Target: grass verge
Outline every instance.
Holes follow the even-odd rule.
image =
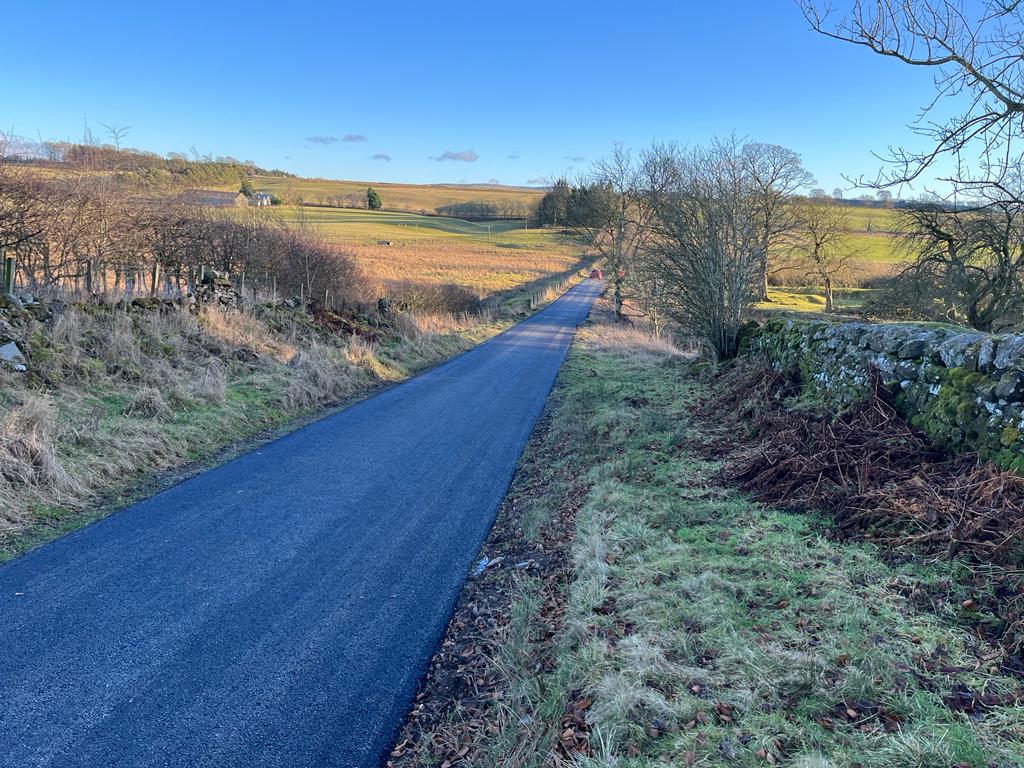
[[[672,351],[623,341],[616,330],[597,322],[582,330],[560,377],[546,430],[531,445],[512,493],[551,474],[560,479],[519,507],[520,518],[556,521],[567,486],[578,508],[565,530],[571,569],[559,586],[554,607],[530,574],[512,574],[506,621],[495,632],[489,670],[497,676],[485,715],[474,715],[472,730],[462,727],[457,703],[446,719],[417,734],[406,747],[420,765],[737,766],[787,765],[802,768],[897,766],[1024,766],[1024,711],[1019,707],[1022,679],[998,648],[951,617],[957,607],[914,600],[932,585],[958,583],[964,572],[959,562],[889,561],[875,544],[834,540],[828,517],[785,512],[753,501],[718,481],[718,468],[695,449],[700,430],[690,414],[711,395],[711,384]]]

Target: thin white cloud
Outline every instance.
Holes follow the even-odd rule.
[[[331,145],[336,143],[340,140],[336,136],[326,135],[321,135],[317,136],[310,136],[305,139],[306,143],[325,145]]]
[[[368,137],[364,135],[360,134],[345,134],[341,140],[348,143],[361,143],[369,141]]]
[[[390,155],[383,153],[378,153],[371,156],[371,159],[379,161],[390,162],[392,158]]]

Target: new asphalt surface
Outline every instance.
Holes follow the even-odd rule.
[[[446,625],[464,580],[491,526],[530,431],[539,415],[575,332],[599,291],[599,282],[588,279],[538,314],[442,366],[274,441],[0,567],[0,767],[99,767],[376,766],[382,761]]]

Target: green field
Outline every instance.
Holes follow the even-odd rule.
[[[910,258],[908,252],[902,248],[897,237],[899,211],[891,208],[876,208],[849,206],[848,227],[845,244],[851,254],[845,266],[834,280],[834,299],[837,312],[858,310],[877,290],[880,284]],[[771,301],[758,305],[758,309],[794,312],[822,312],[825,304],[823,289],[814,283],[814,276],[800,267],[785,270],[775,275],[774,281],[781,284],[769,291]]]
[[[821,288],[816,286],[769,289],[769,302],[756,304],[756,308],[763,310],[780,310],[788,312],[803,312],[822,313],[825,307],[825,299]],[[852,311],[859,309],[876,290],[867,288],[840,288],[833,291],[833,300],[837,312]]]
[[[278,210],[285,221],[294,224],[307,224],[319,230],[330,240],[337,243],[375,244],[382,239],[405,243],[446,240],[495,245],[499,247],[535,247],[560,243],[561,239],[553,231],[526,227],[524,220],[502,220],[491,222],[473,222],[462,219],[439,216],[429,216],[409,212],[371,211],[357,209],[284,206]]]
[[[332,205],[348,207],[363,204],[366,189],[372,185],[381,196],[384,209],[391,211],[404,211],[433,214],[445,206],[469,203],[482,203],[496,205],[508,215],[525,215],[544,195],[544,190],[526,187],[508,187],[497,185],[426,185],[319,179],[268,177],[253,178],[253,185],[259,191],[275,194],[287,202],[295,204]]]
[[[905,260],[906,256],[897,246],[896,233],[899,216],[899,211],[891,208],[863,208],[850,206],[848,217],[850,225],[848,242],[856,254],[857,259],[878,264],[894,264]]]

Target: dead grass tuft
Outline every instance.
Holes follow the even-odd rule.
[[[172,410],[160,390],[155,387],[144,387],[136,392],[125,411],[126,415],[145,418],[166,418],[171,414]]]
[[[580,335],[581,341],[591,347],[599,347],[620,354],[642,357],[672,357],[693,359],[697,356],[695,352],[682,350],[668,337],[655,335],[646,325],[609,322],[596,324],[583,329]]]
[[[227,380],[225,368],[219,362],[211,362],[195,379],[190,388],[193,395],[201,402],[209,404],[222,405],[226,402]]]
[[[31,395],[8,412],[0,425],[0,476],[10,497],[18,487],[34,489],[49,502],[78,504],[87,494],[84,485],[67,471],[57,456],[55,446],[58,434],[56,407],[52,399],[44,396]],[[7,525],[13,525],[16,520],[4,512],[0,516]]]
[[[228,312],[212,306],[203,310],[202,319],[206,331],[212,336],[233,347],[248,350],[256,355],[267,356],[287,364],[296,354],[296,348],[273,334],[265,323],[252,314],[239,312]]]

